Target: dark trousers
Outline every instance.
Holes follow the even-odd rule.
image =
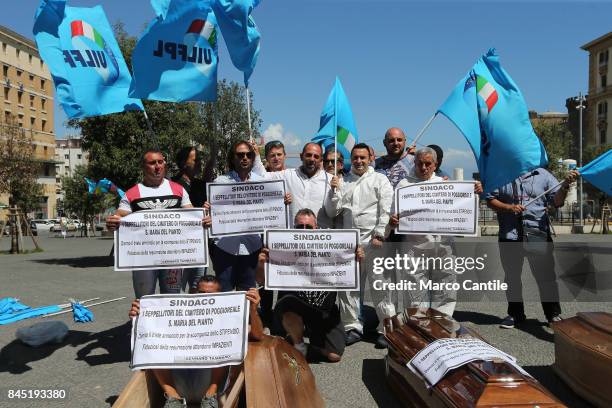
[[[271,327],[273,320],[273,311],[274,291],[262,288],[258,290],[261,299],[260,304],[260,316],[262,320],[265,327]]]
[[[221,285],[221,290],[225,292],[235,290],[246,290],[256,287],[255,274],[258,262],[259,250],[249,255],[231,255],[213,245],[211,253],[211,259],[216,276]]]
[[[552,239],[550,239],[547,251],[541,255],[524,250],[522,241],[500,239],[500,253],[501,261],[508,287],[506,294],[508,302],[507,314],[518,320],[526,319],[522,294],[523,290],[521,275],[525,257],[527,259],[537,284],[542,306],[545,316],[549,320],[561,313],[561,309],[559,301],[559,293],[555,271],[555,263],[552,248]]]

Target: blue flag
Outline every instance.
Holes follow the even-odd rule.
[[[541,142],[535,133],[529,119],[528,110],[521,92],[515,83],[501,66],[493,48],[487,54],[480,58],[467,75],[459,82],[443,105],[438,110],[456,125],[466,138],[476,159],[484,192],[489,192],[538,167],[545,167],[548,162],[547,154]]]
[[[132,55],[132,61],[134,78],[130,91],[130,96],[170,102],[197,101],[215,101],[217,97],[217,65],[218,61],[216,20],[208,1],[202,0],[152,0],[151,3],[157,15],[138,41]]]
[[[321,114],[319,130],[316,136],[311,140],[321,144],[324,150],[329,146],[333,147],[337,137],[337,147],[344,157],[344,164],[346,168],[350,168],[350,162],[351,150],[354,145],[358,143],[358,135],[351,107],[338,77],[331,91]]]
[[[259,0],[212,0],[212,6],[233,64],[237,69],[244,73],[244,80],[245,86],[248,86],[249,79],[255,67],[259,53],[260,35],[254,20],[251,16],[253,9],[259,4]]]
[[[75,322],[83,323],[90,322],[94,321],[94,316],[92,312],[85,306],[78,302],[74,302],[71,304],[73,312],[73,318]]]
[[[88,189],[88,194],[94,194],[96,189],[96,182],[90,179],[85,177],[84,179],[87,185]]]
[[[42,58],[49,67],[55,85],[57,98],[69,118],[81,118],[131,110],[144,110],[140,100],[129,98],[128,93],[131,77],[113,33],[101,6],[90,8],[67,7],[65,0],[42,0],[36,13],[33,32]]]
[[[608,150],[607,152],[599,156],[578,170],[583,178],[596,187],[607,194],[612,196],[612,150]]]

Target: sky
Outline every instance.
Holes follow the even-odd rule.
[[[490,48],[497,48],[502,65],[520,87],[530,110],[566,112],[565,100],[588,90],[588,53],[579,47],[612,30],[612,0],[452,0],[263,0],[253,14],[262,36],[259,60],[250,81],[254,108],[260,110],[263,123],[260,130],[267,140],[283,139],[290,151],[296,151],[318,131],[320,113],[337,75],[340,79],[353,109],[360,141],[373,145],[377,152],[384,152],[382,141],[387,128],[396,126],[404,130],[409,141],[413,139],[479,57]],[[436,143],[445,151],[443,169],[452,174],[452,168],[463,167],[467,178],[476,168],[474,158],[461,133],[443,116],[438,116],[418,144]],[[148,0],[68,0],[70,6],[89,7],[102,4],[111,23],[122,21],[131,35],[138,36],[154,16]],[[4,0],[0,23],[32,39],[32,22],[39,0]],[[241,82],[243,76],[231,65],[225,45],[221,43],[218,77]],[[64,129],[65,116],[56,108],[56,130],[58,137],[75,131]]]

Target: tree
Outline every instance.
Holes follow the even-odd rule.
[[[113,205],[114,197],[110,194],[101,194],[97,195],[89,194],[87,185],[84,177],[88,177],[87,170],[84,166],[76,166],[72,177],[62,177],[62,183],[64,194],[64,208],[67,213],[75,214],[85,226],[90,225],[95,232],[94,223],[95,216]],[[88,237],[90,229],[86,229]]]
[[[89,174],[96,179],[107,177],[125,190],[141,179],[139,162],[142,151],[148,147],[157,147],[167,154],[168,161],[172,162],[176,152],[186,145],[202,145],[217,158],[225,157],[227,149],[233,142],[242,138],[248,138],[248,124],[244,88],[236,83],[223,80],[218,83],[218,101],[213,103],[168,103],[153,101],[143,101],[146,110],[150,120],[152,132],[148,131],[148,125],[142,112],[127,112],[69,121],[69,126],[80,130],[83,140],[83,148],[89,152],[90,158]],[[120,23],[115,25],[115,35],[128,65],[137,39],[128,35]],[[251,113],[251,122],[254,138],[259,136],[258,128],[261,124],[260,113],[253,109]],[[218,170],[222,171],[223,160],[218,160]]]
[[[19,126],[13,115],[7,115],[4,123],[0,123],[0,193],[9,194],[9,207],[17,209],[17,213],[26,214],[38,207],[42,193],[42,187],[36,183],[41,164],[33,157],[33,142],[32,134]],[[20,253],[19,243],[21,239],[18,235],[18,231],[28,228],[25,217],[21,219],[17,216],[12,216],[12,224],[19,223],[23,224],[23,229],[12,228],[11,253]]]
[[[560,122],[538,121],[534,126],[535,133],[539,136],[545,148],[548,155],[549,163],[548,168],[558,179],[562,179],[565,175],[565,171],[562,167],[558,165],[559,160],[570,158],[573,141],[572,135],[565,122]]]

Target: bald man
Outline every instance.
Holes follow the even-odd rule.
[[[392,127],[386,131],[383,143],[387,151],[386,155],[376,159],[374,165],[374,170],[386,176],[393,187],[395,188],[399,181],[405,178],[408,173],[413,166],[414,158],[412,154],[408,154],[406,150],[406,138],[404,133],[400,128]],[[412,145],[408,150],[412,149]]]

